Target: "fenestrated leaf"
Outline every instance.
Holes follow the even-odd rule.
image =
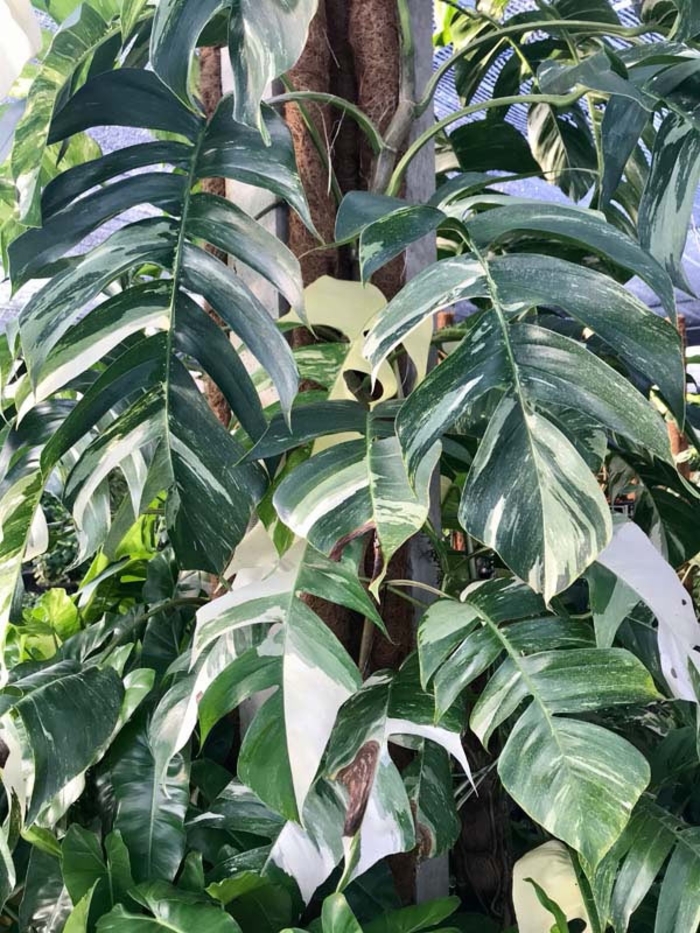
[[[185,851],[185,835],[184,820],[189,800],[189,764],[181,754],[173,757],[163,779],[157,774],[155,761],[144,725],[137,721],[124,730],[112,748],[108,763],[110,780],[116,804],[114,828],[120,832],[129,852],[134,877],[137,882],[156,879],[173,880],[178,870]]]
[[[240,629],[262,624],[283,623],[276,638],[281,650],[279,692],[265,704],[246,736],[239,763],[240,776],[262,800],[292,820],[298,817],[315,777],[339,707],[359,686],[359,676],[349,657],[330,631],[300,597],[300,593],[308,593],[359,611],[381,625],[376,609],[348,566],[328,560],[308,547],[299,552],[298,563],[291,562],[217,600],[199,612],[194,644],[195,657],[212,645],[215,653],[217,641]],[[271,646],[249,659],[254,667],[272,652]],[[276,766],[270,769],[268,754],[273,754]],[[227,703],[221,707],[220,715],[225,714]]]
[[[89,446],[72,471],[66,485],[66,494],[78,518],[90,501],[94,489],[125,457],[151,443],[158,444],[151,480],[155,491],[168,490],[168,523],[172,542],[182,566],[219,573],[246,531],[252,504],[261,492],[255,472],[235,465],[243,458],[243,451],[214,418],[202,397],[192,389],[190,376],[178,361],[173,358],[165,392],[158,386],[120,417]]]
[[[660,459],[670,459],[664,425],[642,396],[621,377],[577,343],[533,324],[510,323],[512,313],[536,304],[560,305],[613,344],[619,355],[640,368],[651,369],[674,399],[675,411],[684,411],[677,367],[670,381],[667,362],[679,350],[675,330],[637,302],[627,302],[628,293],[609,279],[569,263],[527,255],[511,255],[480,264],[468,256],[435,264],[410,283],[377,320],[367,339],[364,352],[375,368],[410,330],[435,311],[464,298],[489,297],[493,308],[472,321],[461,346],[410,397],[397,418],[397,431],[412,473],[441,434],[459,419],[464,426],[471,423],[470,408],[488,393],[503,395],[491,417],[464,490],[459,520],[476,537],[495,549],[518,574],[548,598],[567,587],[583,572],[610,539],[611,523],[608,506],[588,465],[559,427],[560,405],[581,412],[609,431],[634,436],[641,430]],[[612,304],[614,294],[626,323],[613,334],[601,310]],[[658,352],[659,340],[669,349],[664,361]],[[588,284],[574,285],[578,276]],[[570,418],[568,430],[576,430]]]
[[[231,7],[229,46],[233,76],[233,117],[239,122],[258,129],[264,138],[269,134],[261,114],[260,105],[269,83],[294,65],[305,46],[309,26],[318,6],[318,0],[248,0],[234,0]],[[197,6],[197,0],[190,0],[189,6]]]
[[[182,101],[190,102],[190,73],[194,51],[201,32],[216,12],[225,6],[224,0],[162,0],[156,8],[151,37],[151,59],[155,72],[161,79]]]
[[[287,300],[293,310],[301,311],[303,304],[302,282],[299,262],[292,252],[282,242],[230,201],[211,194],[200,193],[194,196],[189,203],[188,227],[193,236],[202,238],[245,263],[273,284]]]
[[[671,112],[666,116],[656,135],[650,172],[639,209],[639,235],[641,244],[666,268],[678,286],[687,288],[682,262],[695,195],[700,177],[700,131]]]
[[[477,246],[486,247],[512,234],[538,232],[548,234],[590,249],[595,253],[643,279],[658,295],[669,317],[675,321],[676,311],[673,285],[666,270],[633,240],[606,222],[602,215],[592,211],[534,200],[514,199],[504,196],[490,196],[484,203],[497,205],[496,209],[487,211],[467,220],[467,229]]]
[[[511,730],[498,762],[499,774],[508,793],[536,822],[583,854],[589,865],[596,866],[620,835],[649,779],[649,767],[643,756],[624,739],[594,723],[569,718],[573,714],[585,714],[617,704],[648,703],[657,695],[650,675],[634,655],[620,649],[570,648],[568,624],[554,617],[534,618],[535,598],[522,583],[496,579],[469,589],[464,596],[467,607],[455,602],[453,622],[446,607],[437,618],[437,632],[431,632],[430,613],[421,625],[420,644],[429,671],[437,668],[434,678],[438,709],[447,707],[457,691],[465,687],[501,657],[505,658],[480,695],[471,715],[471,727],[483,742],[531,697],[531,702]],[[452,672],[464,672],[455,690]],[[462,629],[463,643],[455,645],[456,633]],[[439,657],[449,655],[443,664]]]
[[[115,670],[91,668],[82,672],[60,677],[53,677],[28,692],[13,704],[14,714],[21,719],[30,743],[34,769],[33,788],[26,818],[28,825],[34,821],[44,805],[72,780],[82,774],[96,759],[104,749],[117,722],[123,696],[123,686]],[[75,729],[75,721],[81,723],[81,729]]]
[[[253,221],[225,202],[192,191],[198,178],[207,177],[207,159],[217,173],[274,189],[308,214],[288,132],[277,116],[269,112],[272,145],[266,148],[255,131],[236,125],[223,105],[211,125],[178,101],[152,72],[123,68],[90,79],[61,109],[52,126],[52,140],[100,123],[159,127],[184,133],[198,144],[146,144],[128,149],[124,165],[109,155],[69,173],[47,191],[49,219],[40,231],[31,231],[14,246],[18,280],[43,270],[116,213],[147,199],[173,214],[127,225],[94,249],[70,262],[25,307],[20,326],[24,353],[36,393],[24,401],[26,408],[72,381],[147,327],[161,331],[122,354],[87,392],[41,462],[46,471],[77,443],[82,454],[67,483],[78,527],[83,528],[101,479],[141,450],[160,440],[149,474],[148,494],[168,491],[168,525],[182,563],[220,573],[244,533],[253,504],[262,493],[262,475],[253,467],[236,465],[244,453],[211,416],[191,380],[174,355],[183,351],[217,382],[240,424],[256,440],[266,427],[258,395],[249,374],[227,338],[193,301],[190,292],[198,293],[212,305],[245,346],[269,371],[284,410],[290,409],[299,382],[291,351],[266,309],[227,265],[194,244],[203,237],[250,263],[298,305],[301,292],[297,260]],[[123,292],[100,302],[102,293],[116,279],[146,266],[161,266],[164,275],[153,283],[135,275]],[[186,173],[157,172],[119,179],[123,169],[149,165],[161,157]],[[102,432],[85,451],[83,439],[100,428]]]
[[[193,142],[197,140],[204,126],[202,115],[185,106],[172,95],[154,73],[145,69],[120,68],[99,74],[78,90],[56,114],[52,121],[49,142],[57,142],[98,125],[139,127],[147,129],[168,131],[180,135]]]
[[[375,438],[369,433],[366,441],[349,441],[337,444],[300,465],[282,481],[275,493],[274,502],[280,518],[298,535],[326,554],[342,553],[343,546],[352,539],[371,529],[375,529],[381,551],[381,564],[372,582],[372,592],[377,594],[391,557],[405,541],[420,530],[428,517],[430,482],[439,452],[436,446],[425,456],[416,474],[415,491],[409,483],[398,442],[394,437]]]
[[[355,401],[343,400],[333,400],[320,402],[305,402],[293,408],[289,420],[280,414],[274,415],[267,426],[263,435],[247,456],[251,459],[264,459],[275,456],[323,436],[349,434],[363,434],[367,425],[367,413],[365,408]]]
[[[190,144],[173,140],[141,143],[133,146],[125,147],[64,171],[52,180],[44,189],[42,196],[42,214],[45,220],[69,205],[73,200],[94,188],[128,172],[161,164],[167,164],[177,168],[186,169],[193,155],[193,150]]]
[[[439,209],[425,205],[411,205],[402,200],[360,191],[355,191],[345,196],[338,210],[335,233],[337,241],[352,240],[359,236],[359,261],[363,281],[369,281],[374,273],[392,259],[399,255],[412,243],[433,232],[445,217]]]
[[[684,406],[678,336],[673,327],[655,315],[621,286],[604,275],[563,260],[533,254],[498,257],[488,262],[488,271],[497,291],[500,302],[508,313],[534,306],[560,308],[596,332],[624,361],[659,385],[676,414],[682,416]],[[400,342],[402,338],[428,316],[460,300],[490,296],[483,267],[470,256],[440,261],[416,277],[391,303],[372,329],[367,339],[365,353],[375,368]],[[607,309],[615,308],[615,315],[611,316]]]
[[[597,165],[595,146],[590,129],[581,111],[575,106],[565,111],[566,116],[547,103],[536,103],[531,106],[528,115],[528,137],[532,153],[541,167],[546,180],[555,184],[574,201],[580,201],[594,184]]]
[[[280,116],[267,106],[262,108],[260,120],[270,141],[266,144],[257,129],[234,122],[231,118],[232,99],[229,94],[223,98],[207,128],[196,165],[195,178],[222,177],[231,178],[269,190],[283,198],[293,207],[310,230],[314,231],[303,187],[297,171],[293,147],[288,129]],[[278,0],[262,0],[265,5]],[[311,0],[298,0],[306,4]]]
[[[149,204],[166,209],[174,208],[176,213],[183,202],[186,179],[181,175],[165,172],[136,175],[116,182],[76,201],[51,216],[41,228],[30,230],[11,244],[8,252],[10,263],[8,271],[16,289],[32,278],[44,278],[48,267],[80,243],[92,232],[112,218],[142,204]]]
[[[374,675],[341,707],[330,742],[324,770],[345,799],[345,824],[343,830],[343,842],[345,850],[344,885],[359,876],[384,856],[412,848],[415,843],[415,832],[409,799],[400,776],[389,755],[388,742],[402,736],[414,736],[435,742],[457,759],[470,777],[469,767],[461,743],[462,716],[456,708],[441,717],[436,717],[432,697],[422,691],[419,683],[417,658],[413,655],[395,676],[385,673]]]

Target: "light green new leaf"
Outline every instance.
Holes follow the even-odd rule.
[[[88,925],[93,895],[95,888],[93,886],[74,908],[67,920],[64,928],[63,933],[88,933]]]
[[[270,82],[293,66],[304,48],[310,24],[317,10],[318,0],[232,0],[230,25],[229,46],[233,76],[233,116],[236,121],[259,130],[267,139],[268,131],[262,119],[260,105]],[[198,0],[190,0],[189,6],[198,6]]]
[[[618,649],[586,648],[585,627],[570,631],[570,622],[544,615],[543,603],[522,583],[496,579],[469,589],[464,596],[466,605],[454,602],[451,620],[448,605],[429,612],[420,625],[419,644],[424,680],[433,680],[438,710],[443,709],[466,687],[502,657],[506,657],[482,691],[471,714],[471,727],[483,742],[530,698],[530,704],[514,725],[498,761],[499,774],[507,791],[534,820],[578,851],[595,867],[623,832],[633,808],[649,781],[649,766],[641,754],[624,739],[593,723],[569,718],[570,714],[584,714],[619,704],[648,703],[658,696],[650,674],[632,654]]]
[[[344,896],[339,893],[331,895],[324,900],[322,911],[322,919],[323,933],[362,933],[362,929],[359,924]]]

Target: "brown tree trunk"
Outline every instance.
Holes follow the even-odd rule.
[[[221,54],[218,48],[209,47],[202,49],[200,56],[200,75],[199,90],[207,118],[211,119],[217,108],[223,94],[222,87]],[[205,394],[210,408],[216,417],[225,427],[229,426],[231,418],[231,410],[225,397],[211,377],[205,376]],[[202,187],[206,192],[222,197],[226,197],[226,187],[224,178],[204,179]],[[205,303],[205,309],[220,327],[224,323],[209,305]],[[218,256],[222,261],[227,262],[227,257],[208,245],[208,250]]]

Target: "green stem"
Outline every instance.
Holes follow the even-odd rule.
[[[307,109],[302,102],[296,101],[297,105],[311,140],[328,173],[330,188],[338,205],[342,200],[343,194],[331,161],[329,144],[325,144]],[[286,74],[281,80],[288,93],[299,93]]]
[[[396,196],[401,186],[402,180],[410,164],[423,147],[450,125],[464,118],[479,112],[499,107],[535,103],[547,103],[553,106],[564,107],[569,106],[579,100],[584,94],[583,90],[577,90],[565,95],[547,95],[537,94],[515,95],[490,100],[473,104],[457,111],[437,122],[422,134],[408,149],[403,157],[399,162],[391,178],[385,194]]]
[[[329,93],[312,91],[295,91],[271,97],[267,102],[271,105],[292,102],[296,103],[307,101],[321,103],[338,108],[354,119],[367,137],[373,152],[377,155],[385,146],[385,141],[378,129],[372,121],[360,108],[343,98]]]
[[[500,29],[474,40],[456,52],[435,71],[426,88],[425,95],[417,105],[417,116],[421,116],[429,106],[443,77],[462,59],[481,46],[492,42],[496,38],[529,32],[565,29],[584,29],[589,34],[611,35],[626,38],[634,38],[654,31],[654,23],[638,27],[617,27],[612,24],[597,23],[580,20],[548,20],[514,24]]]

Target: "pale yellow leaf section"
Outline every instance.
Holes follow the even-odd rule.
[[[552,840],[529,852],[515,864],[513,875],[513,900],[519,933],[550,933],[555,922],[554,917],[540,904],[534,887],[526,879],[533,879],[561,909],[569,922],[580,918],[589,924],[588,915],[569,852],[561,842]]]
[[[329,276],[322,276],[305,289],[306,322],[303,322],[293,311],[283,318],[284,322],[304,323],[311,327],[330,327],[341,332],[349,341],[348,353],[336,380],[329,393],[329,400],[352,400],[354,396],[346,384],[345,373],[356,372],[371,376],[372,369],[362,352],[366,335],[373,321],[387,305],[386,298],[376,286],[359,282],[339,280]],[[432,320],[428,320],[415,329],[404,341],[404,346],[416,370],[416,382],[422,381],[426,376],[433,332]],[[398,396],[400,387],[393,366],[385,361],[375,374],[375,380],[382,390],[371,406]],[[314,447],[314,454],[344,441],[359,438],[358,434],[345,433],[319,439]]]

